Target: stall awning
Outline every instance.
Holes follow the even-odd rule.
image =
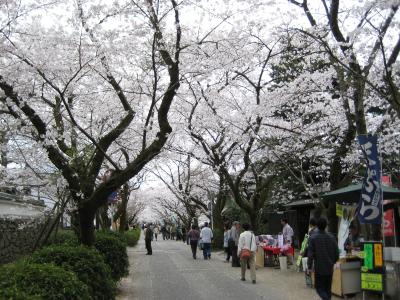
[[[322,195],[323,199],[331,201],[336,201],[342,203],[357,203],[360,199],[361,188],[362,184],[358,184],[352,185],[332,191],[331,191]],[[386,186],[382,186],[383,192],[383,199],[400,199],[400,191],[399,189]]]
[[[318,200],[308,199],[302,199],[304,200],[300,200],[289,203],[286,204],[285,207],[296,207],[311,206],[315,206],[318,202]]]

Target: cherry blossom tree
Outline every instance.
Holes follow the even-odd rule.
[[[141,171],[147,162],[151,160],[160,152],[172,129],[168,120],[168,113],[179,87],[180,45],[181,33],[178,4],[174,0],[157,7],[151,1],[145,1],[144,5],[129,2],[117,4],[110,4],[80,1],[54,4],[44,8],[37,2],[38,9],[31,16],[20,12],[16,6],[11,8],[7,15],[26,16],[23,23],[19,17],[2,20],[2,28],[7,27],[7,32],[2,31],[2,71],[0,82],[2,109],[29,129],[36,143],[45,150],[50,161],[61,173],[66,182],[75,205],[82,243],[90,245],[94,240],[93,220],[97,209],[105,203],[110,194]],[[116,150],[132,136],[136,136],[130,143],[141,140],[141,147],[133,146],[134,154],[132,159],[121,168],[115,161]],[[34,21],[43,13],[45,8],[52,18],[59,18],[63,26],[48,29]],[[105,163],[109,164],[116,170],[106,182],[98,182],[97,178]],[[163,15],[172,11],[172,20],[176,25],[170,35],[164,32]],[[140,72],[135,66],[142,60],[148,63],[147,72]],[[120,26],[125,26],[126,31],[113,28],[110,19],[118,20]],[[140,84],[144,79],[153,87],[149,94]],[[131,30],[136,33],[136,38],[128,37],[127,33]],[[136,44],[141,44],[145,48],[135,49]],[[153,128],[147,126],[154,120]],[[96,124],[104,124],[99,129]],[[163,84],[157,85],[161,79]],[[129,19],[135,17],[135,22]]]

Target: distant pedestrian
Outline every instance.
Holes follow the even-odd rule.
[[[192,229],[188,232],[188,238],[190,241],[191,248],[192,252],[193,259],[196,259],[196,255],[197,249],[198,241],[200,237],[200,233],[196,226],[194,225],[192,225]]]
[[[170,228],[170,238],[171,240],[175,240],[176,228],[175,224],[174,226],[173,224]]]
[[[163,240],[167,239],[166,238],[166,228],[164,224],[161,228],[161,232]]]
[[[182,230],[182,239],[183,243],[186,243],[187,241],[187,232],[185,227],[183,225]]]
[[[205,260],[207,259],[211,259],[211,242],[213,238],[213,234],[211,229],[208,227],[208,223],[206,221],[200,233],[200,238],[202,239],[203,245],[203,256]]]
[[[290,250],[292,246],[294,232],[292,228],[288,223],[288,219],[286,218],[282,218],[281,220],[281,224],[283,227],[282,231],[283,239],[284,244],[281,250],[282,253],[287,256],[288,261],[288,265],[293,263],[293,258],[292,254]]]
[[[145,225],[144,235],[145,237],[145,244],[147,252],[146,255],[152,255],[152,249],[151,244],[153,237],[153,232],[150,226],[149,225]]]
[[[237,253],[240,258],[241,270],[241,280],[245,282],[245,274],[248,263],[250,267],[250,274],[253,285],[256,283],[255,262],[255,254],[257,249],[255,236],[253,232],[249,230],[251,225],[244,223],[243,226],[244,232],[240,234]]]
[[[154,228],[154,237],[157,242],[157,238],[159,234],[159,228],[157,224]]]
[[[228,237],[229,235],[228,241],[228,245],[230,249],[232,257],[232,267],[240,267],[240,263],[239,259],[237,255],[238,244],[240,233],[240,223],[236,221],[234,221],[231,228]]]
[[[223,243],[224,251],[225,251],[227,256],[226,257],[225,262],[228,263],[229,263],[231,255],[231,251],[228,244],[230,230],[228,225],[225,225],[224,228],[224,238]]]
[[[324,218],[320,218],[317,222],[317,226],[318,230],[310,236],[308,248],[308,259],[307,264],[308,268],[307,273],[314,268],[315,276],[315,287],[318,294],[323,300],[331,300],[331,290],[333,270],[334,265],[339,257],[339,249],[335,237],[325,231],[327,224],[327,220]]]
[[[167,240],[171,239],[171,226],[168,225],[166,228],[166,234]]]

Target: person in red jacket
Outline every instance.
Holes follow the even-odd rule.
[[[192,225],[192,227],[188,234],[187,238],[190,240],[191,249],[192,251],[193,259],[196,259],[196,255],[197,249],[198,241],[200,237],[200,233],[196,226],[194,225]]]

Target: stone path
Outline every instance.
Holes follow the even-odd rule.
[[[162,241],[153,242],[153,256],[146,256],[143,238],[135,248],[128,248],[130,263],[130,275],[120,282],[118,300],[129,300],[133,299],[148,300],[173,300],[188,299],[192,300],[255,299],[286,300],[296,300],[305,299],[310,300],[319,299],[314,290],[306,287],[303,274],[291,270],[284,272],[270,268],[264,268],[257,270],[257,284],[253,285],[249,280],[244,282],[240,281],[240,268],[233,268],[228,264],[224,263],[223,253],[213,253],[211,261],[203,261],[202,254],[198,253],[199,260],[192,260],[190,247],[180,241]],[[341,299],[335,297],[331,299]]]

